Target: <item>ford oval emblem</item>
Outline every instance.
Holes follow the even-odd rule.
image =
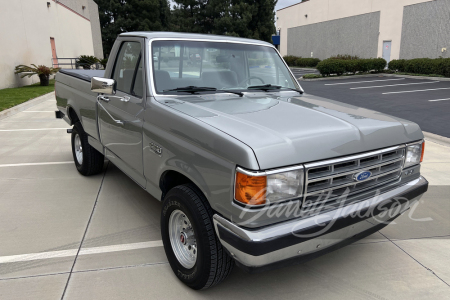
[[[359,182],[364,181],[368,179],[372,176],[372,173],[369,171],[365,171],[358,173],[354,175],[354,180]]]

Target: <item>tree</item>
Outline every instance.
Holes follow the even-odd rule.
[[[274,10],[277,0],[243,0],[242,2],[248,3],[249,5],[253,7],[253,15],[251,20],[248,25],[248,29],[254,34],[249,37],[266,41],[271,43],[271,38],[272,34],[274,34],[276,29],[274,24],[275,22],[275,14]]]
[[[175,30],[179,32],[200,33],[207,33],[205,28],[203,26],[203,19],[207,16],[205,12],[207,0],[176,0],[172,11],[174,31]]]
[[[170,8],[167,0],[95,0],[98,5],[104,52],[108,57],[116,38],[120,33],[134,31],[163,31],[170,30]]]
[[[182,32],[207,33],[226,35],[258,39],[270,42],[272,34],[275,33],[275,15],[274,10],[277,0],[174,0],[175,4],[172,11],[173,19],[173,26],[174,30]]]

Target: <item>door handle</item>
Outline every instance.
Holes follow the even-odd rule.
[[[126,96],[119,98],[120,101],[125,102],[129,102],[130,101],[130,97]]]
[[[114,118],[108,111],[100,102],[100,101],[97,101],[98,105],[100,105],[103,109],[109,116],[114,122],[120,125],[124,125],[124,121],[119,120]],[[98,100],[100,100],[100,97],[103,97],[101,96],[98,96]],[[109,101],[108,97],[107,99],[107,103]]]
[[[111,100],[107,97],[102,95],[100,95],[96,98],[99,100],[101,100],[105,102],[109,102]]]

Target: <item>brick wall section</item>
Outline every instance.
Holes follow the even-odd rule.
[[[380,28],[380,11],[339,19],[303,26],[288,28],[287,37],[288,41],[287,51],[288,55],[292,55],[306,57],[311,57],[311,52],[313,52],[313,57],[321,59],[325,59],[338,54],[344,54],[357,55],[362,58],[377,58],[379,28]]]
[[[440,0],[412,5],[404,7],[402,30],[402,37],[400,51],[400,58],[404,59],[421,58],[425,57],[427,58],[450,57],[450,0]],[[447,52],[441,52],[442,48],[447,48]]]

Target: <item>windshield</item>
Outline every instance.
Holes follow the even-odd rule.
[[[221,90],[247,90],[258,91],[258,86],[267,85],[273,86],[279,89],[286,88],[295,89],[299,88],[286,66],[275,49],[265,46],[251,45],[232,43],[184,41],[153,41],[152,46],[153,75],[155,88],[158,94],[185,94],[188,90],[205,93],[215,93],[214,89]]]

